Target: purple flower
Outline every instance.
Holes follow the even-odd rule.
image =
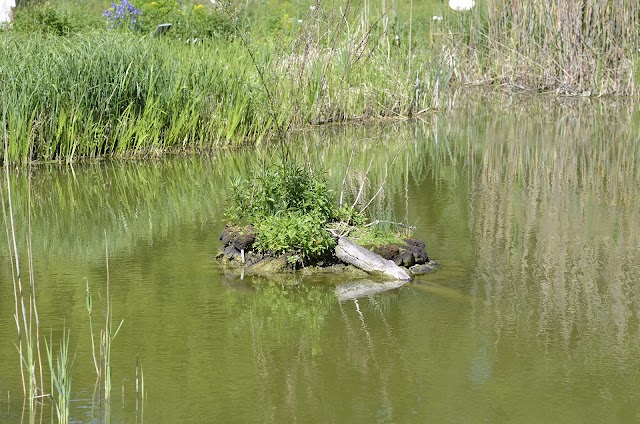
[[[103,15],[106,19],[108,27],[112,30],[117,24],[118,28],[127,22],[132,30],[135,26],[137,21],[137,17],[142,14],[142,11],[134,6],[127,0],[122,0],[118,3],[112,2],[111,7],[110,7],[104,11]]]

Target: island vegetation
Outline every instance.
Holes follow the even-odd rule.
[[[411,267],[413,274],[428,273],[435,265],[426,254],[424,242],[410,238],[412,228],[401,223],[377,220],[370,223],[365,212],[372,199],[365,202],[363,206],[357,209],[358,199],[352,204],[344,204],[345,193],[340,193],[339,202],[322,174],[308,165],[304,167],[293,165],[291,161],[284,161],[279,165],[256,171],[251,177],[235,180],[230,191],[231,203],[227,215],[230,223],[221,234],[222,248],[218,257],[227,265],[238,266],[250,265],[262,273],[280,272],[284,269],[297,269],[311,265],[317,269],[346,262],[361,269],[400,279],[410,279],[409,274],[397,266]],[[366,256],[373,256],[374,266]]]

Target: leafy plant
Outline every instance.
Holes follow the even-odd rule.
[[[316,212],[306,213],[299,211],[290,211],[267,217],[256,223],[256,230],[257,238],[254,246],[258,251],[271,252],[277,255],[285,253],[293,253],[303,260],[319,257],[330,251],[335,245],[334,239],[326,229],[327,223],[326,218]]]
[[[240,179],[232,182],[231,198],[232,206],[227,210],[227,215],[232,221],[246,218],[251,222],[285,212],[297,211],[303,213],[316,213],[327,222],[337,216],[337,209],[334,202],[333,192],[329,189],[325,178],[309,169],[288,162],[283,165],[272,166],[261,172],[256,172],[250,179]]]
[[[188,1],[166,0],[135,0],[134,4],[142,12],[138,23],[138,28],[143,33],[151,33],[159,23],[172,23],[170,35],[183,41],[194,42],[205,39],[227,37],[233,33],[233,26],[228,18],[211,5]]]
[[[60,36],[64,36],[77,31],[81,26],[78,20],[74,19],[66,12],[53,7],[49,3],[44,3],[46,4],[29,6],[22,8],[16,9],[14,28],[19,31],[28,32],[38,32],[56,35]]]
[[[238,180],[232,183],[231,204],[226,214],[230,221],[245,220],[256,228],[256,249],[263,252],[271,252],[275,254],[292,253],[305,260],[321,256],[333,248],[335,243],[327,228],[329,223],[337,218],[338,213],[333,194],[324,177],[308,168],[291,163],[285,163],[254,174],[251,178]]]

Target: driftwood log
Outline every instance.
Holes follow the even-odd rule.
[[[359,245],[346,237],[339,237],[337,245],[335,249],[335,254],[339,259],[367,272],[375,272],[382,273],[398,280],[411,280],[410,275],[403,269],[390,260],[385,259],[379,255]]]

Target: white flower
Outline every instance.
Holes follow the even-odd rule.
[[[311,5],[310,8],[311,11],[315,11],[316,10],[316,6],[315,5]]]
[[[475,1],[473,0],[449,0],[449,7],[454,10],[459,11],[467,11],[472,9],[475,5]]]
[[[443,16],[437,15],[435,15],[432,17],[433,21],[441,21],[443,20]]]

